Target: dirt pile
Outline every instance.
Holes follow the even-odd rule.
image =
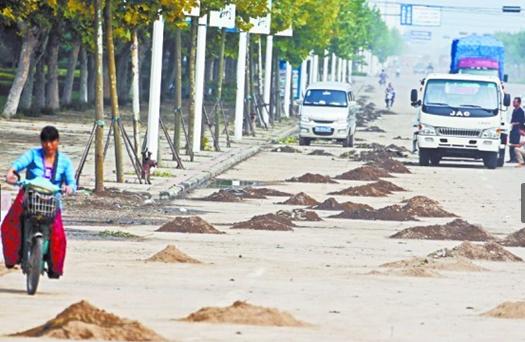
[[[42,337],[64,339],[87,340],[85,339],[104,340],[127,341],[164,341],[165,339],[140,323],[136,321],[127,320],[97,308],[85,301],[82,301],[72,305],[45,324],[29,330],[12,335],[19,337]]]
[[[383,197],[388,195],[396,191],[407,191],[402,188],[390,182],[381,180],[381,181],[376,182],[369,184],[353,187],[348,188],[337,192],[332,192],[328,195],[339,195],[358,196],[379,197]]]
[[[379,144],[375,143],[363,147],[371,149],[367,151],[362,151],[359,155],[355,157],[355,160],[362,161],[375,161],[379,162],[383,160],[390,159],[397,157],[405,157],[410,153],[406,148],[392,144],[388,146],[386,146]]]
[[[345,152],[340,155],[339,154],[339,158],[344,159],[355,159],[356,157],[356,151],[354,150],[350,150]]]
[[[243,199],[231,191],[222,189],[203,198],[199,199],[205,201],[226,202],[239,202]]]
[[[308,155],[321,156],[332,156],[334,155],[321,149],[317,149],[309,153],[308,154]]]
[[[493,261],[510,262],[521,262],[524,260],[508,251],[496,242],[488,242],[482,245],[472,243],[467,241],[466,241],[451,249],[444,248],[429,254],[429,257],[437,258],[458,257],[463,257],[468,259]]]
[[[156,230],[158,232],[171,232],[188,233],[211,234],[223,234],[225,233],[218,230],[210,224],[203,219],[197,216],[191,217],[178,217],[171,221],[166,223]]]
[[[459,257],[455,257],[440,259],[416,257],[414,258],[387,263],[380,265],[380,267],[390,269],[389,271],[394,270],[394,274],[412,276],[439,276],[438,271],[474,272],[486,271],[485,269],[473,263],[467,259]]]
[[[314,206],[319,204],[319,202],[307,194],[303,192],[297,194],[292,196],[287,200],[283,202],[277,204],[295,205]]]
[[[403,174],[410,174],[411,172],[404,164],[399,161],[395,160],[391,158],[385,158],[387,159],[382,159],[374,161],[368,164],[368,165],[377,167],[386,170],[387,172]]]
[[[272,308],[257,306],[241,301],[236,301],[231,306],[225,307],[207,307],[203,308],[183,319],[181,321],[192,322],[223,323],[233,324],[254,325],[262,326],[297,327],[305,326],[306,324],[294,318],[291,314]]]
[[[115,210],[120,211],[124,209],[133,209],[144,205],[146,200],[150,199],[151,195],[147,193],[137,193],[126,191],[122,191],[115,188],[106,188],[103,192],[95,194],[83,191],[79,192],[73,196],[68,196],[64,197],[64,204],[67,209],[80,210]]]
[[[510,319],[525,319],[525,301],[519,301],[517,302],[505,302],[499,305],[495,308],[489,311],[482,314],[482,316],[499,318]]]
[[[176,246],[172,245],[168,245],[166,248],[150,257],[146,261],[154,262],[173,263],[201,263],[200,261],[195,259],[191,257],[179,250]]]
[[[337,183],[337,182],[333,180],[328,176],[324,176],[319,174],[307,173],[299,177],[295,177],[285,180],[288,182],[293,182],[312,183]]]
[[[358,204],[354,204],[355,209],[346,210],[339,214],[331,217],[334,218],[359,219],[364,220],[374,220],[397,221],[419,221],[411,215],[402,207],[398,205],[393,205],[389,206],[379,209],[375,210],[365,205],[361,204],[362,208],[358,208]]]
[[[296,226],[290,218],[284,217],[271,213],[269,214],[253,216],[250,220],[236,223],[230,228],[235,229],[241,229],[260,230],[283,231],[293,231],[292,227]]]
[[[437,201],[436,201],[424,196],[416,196],[402,202],[407,204],[405,204],[404,209],[409,213],[415,216],[424,217],[455,217],[458,215],[455,215],[442,209]]]
[[[336,179],[349,180],[375,181],[379,180],[381,178],[385,178],[392,177],[386,170],[373,166],[365,165],[349,171],[335,177]]]
[[[505,246],[512,247],[525,247],[525,228],[522,229],[513,233],[509,235],[503,240],[499,242],[501,244]]]
[[[308,211],[303,209],[295,209],[291,211],[281,210],[276,213],[277,216],[284,217],[289,219],[293,221],[308,221],[312,222],[321,221],[323,220],[318,216],[318,214],[312,211]]]
[[[269,188],[258,188],[246,187],[248,188],[244,188],[244,191],[253,195],[267,197],[265,196],[276,197],[285,197],[292,196],[292,194],[290,193],[284,192]]]
[[[275,148],[271,151],[273,152],[290,153],[301,153],[301,151],[297,149],[290,146],[281,146],[276,148]]]
[[[344,206],[335,199],[335,198],[332,197],[327,199],[323,202],[317,205],[311,207],[311,209],[319,210],[336,211],[344,210]]]
[[[377,126],[371,126],[369,127],[368,127],[362,130],[364,132],[370,132],[385,133],[386,131],[382,129]]]
[[[389,237],[391,238],[408,239],[446,240],[473,241],[486,241],[495,240],[495,238],[489,233],[479,226],[471,224],[461,219],[457,219],[444,225],[440,225],[422,226],[405,229]]]

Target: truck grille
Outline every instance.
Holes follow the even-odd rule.
[[[450,128],[441,127],[437,128],[437,134],[441,136],[463,137],[479,137],[481,131],[476,129],[462,129]]]

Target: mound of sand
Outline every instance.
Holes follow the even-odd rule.
[[[377,275],[398,276],[412,277],[429,278],[434,278],[441,277],[441,274],[433,270],[422,267],[410,267],[408,268],[390,269],[386,271],[372,271],[367,274],[370,275]]]
[[[281,146],[276,148],[275,148],[271,151],[274,152],[291,153],[301,153],[301,151],[297,149],[290,146]]]
[[[499,242],[501,244],[505,246],[514,247],[525,247],[525,228],[522,229],[513,233],[509,235],[503,240]]]
[[[239,202],[243,199],[242,198],[231,191],[225,190],[223,189],[209,195],[209,196],[202,198],[199,199],[205,201],[227,202]]]
[[[525,319],[525,301],[519,301],[517,302],[505,302],[499,305],[495,308],[489,311],[482,314],[482,316],[499,318],[510,319]]]
[[[331,197],[319,204],[311,207],[311,209],[333,211],[331,210],[337,211],[344,210],[344,206],[335,199],[336,198]]]
[[[469,260],[461,257],[439,258],[438,259],[432,258],[417,257],[398,261],[383,264],[379,266],[384,268],[405,269],[422,269],[437,271],[447,271],[470,272],[475,272],[484,271],[487,270],[473,263]]]
[[[369,127],[366,127],[368,128],[361,130],[364,132],[370,132],[385,133],[386,131],[382,129],[377,126],[373,126]]]
[[[312,183],[337,183],[337,182],[333,180],[328,176],[324,176],[319,174],[307,173],[299,177],[295,177],[285,180],[288,182],[293,182]]]
[[[308,221],[312,222],[321,221],[323,220],[318,216],[318,214],[312,211],[308,211],[303,209],[295,209],[291,211],[281,210],[276,213],[277,216],[279,216],[287,218],[293,221]]]
[[[251,194],[259,196],[284,197],[292,196],[292,194],[285,192],[284,192],[269,188],[258,188],[246,187],[248,188],[244,188],[244,191]]]
[[[224,234],[224,232],[219,231],[210,224],[198,216],[192,217],[178,217],[171,221],[163,225],[155,231],[162,232],[170,232],[189,233],[212,234]]]
[[[319,202],[307,194],[303,192],[297,194],[292,196],[287,200],[283,202],[277,204],[295,205],[314,206],[319,204]]]
[[[12,335],[19,337],[39,337],[83,340],[87,339],[102,340],[129,341],[162,341],[166,340],[150,329],[138,322],[120,318],[117,316],[97,308],[85,301],[82,301],[72,305],[45,324],[29,330]]]
[[[437,258],[458,257],[463,257],[468,259],[510,262],[522,262],[523,259],[513,254],[505,249],[497,243],[491,241],[481,245],[466,241],[451,249],[444,248],[429,254],[429,257]]]
[[[412,198],[402,202],[407,204],[405,204],[404,209],[409,213],[415,216],[424,217],[456,217],[456,215],[446,211],[440,207],[439,203],[427,197],[423,196],[416,196]]]
[[[376,166],[365,165],[349,171],[335,177],[336,179],[351,180],[374,181],[378,180],[384,177],[392,177],[387,171],[381,168],[375,167]]]
[[[271,213],[269,214],[253,216],[250,220],[236,223],[230,228],[235,229],[241,229],[260,230],[283,231],[293,231],[292,227],[296,226],[290,218],[284,217]]]
[[[359,204],[353,204],[350,208],[337,215],[330,217],[335,218],[357,219],[366,220],[374,220],[397,221],[419,221],[409,213],[402,207],[398,205],[394,205],[375,210],[367,205]]]
[[[411,172],[404,164],[399,161],[395,160],[391,158],[385,158],[387,159],[382,159],[374,161],[368,164],[369,165],[381,168],[389,172],[393,173],[406,174],[410,174]]]
[[[404,189],[390,182],[381,180],[380,181],[369,184],[354,187],[350,187],[346,189],[336,192],[332,192],[328,195],[341,195],[356,196],[379,197],[383,197],[388,195],[395,191],[405,191]]]
[[[408,239],[448,240],[471,241],[484,241],[495,240],[495,238],[489,233],[479,226],[471,224],[461,219],[457,219],[444,225],[436,225],[407,228],[389,237],[391,238]]]
[[[317,149],[309,153],[308,154],[308,155],[323,156],[332,156],[334,155],[321,149]]]
[[[354,159],[356,155],[356,151],[354,150],[350,150],[345,152],[340,155],[339,154],[339,158],[344,159]]]
[[[294,318],[291,314],[272,308],[268,308],[257,306],[241,301],[236,301],[231,306],[225,307],[206,307],[199,310],[182,319],[182,321],[191,322],[224,323],[232,324],[255,325],[261,326],[298,327],[305,326],[306,324]]]
[[[176,246],[172,245],[168,245],[166,248],[150,257],[146,261],[154,262],[175,263],[201,263],[200,261],[195,259],[191,257],[179,250]]]

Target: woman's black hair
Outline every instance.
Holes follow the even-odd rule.
[[[40,138],[41,142],[47,142],[59,140],[59,133],[57,129],[53,126],[47,126],[42,129],[42,130],[40,134]]]

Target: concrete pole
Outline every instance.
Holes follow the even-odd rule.
[[[319,57],[318,55],[314,55],[313,58],[312,77],[312,83],[318,82],[319,74]]]
[[[343,59],[342,62],[341,74],[342,73],[341,81],[345,83],[347,82],[347,60],[345,59]]]
[[[292,67],[290,63],[286,61],[286,77],[285,82],[284,103],[284,116],[286,117],[290,117],[291,92],[292,80]],[[303,83],[302,81],[301,84]]]
[[[349,60],[348,63],[348,82],[351,83],[352,81],[353,65],[353,64],[352,60]]]
[[[322,81],[324,82],[328,81],[328,72],[329,58],[326,54],[326,50],[325,52],[325,56],[323,60],[323,76]]]
[[[239,39],[239,47],[237,65],[237,76],[236,103],[235,110],[234,133],[234,139],[239,142],[242,138],[243,126],[244,108],[245,86],[245,70],[246,66],[247,44],[247,32],[240,32]]]
[[[159,131],[160,109],[162,68],[163,46],[163,38],[164,22],[161,15],[158,20],[155,21],[153,27],[152,48],[152,53],[150,75],[150,86],[148,112],[147,149],[151,153],[152,158],[156,158],[158,154]]]
[[[262,46],[261,37],[259,34],[258,43],[258,78],[259,94],[264,94],[264,81],[263,72],[262,53]]]
[[[339,66],[338,70],[339,80],[340,82],[344,82],[344,77],[343,79],[344,73],[344,60],[341,58],[339,58]]]
[[[331,81],[335,81],[336,79],[336,66],[337,58],[335,54],[336,53],[332,53],[331,64]]]
[[[263,119],[265,123],[269,124],[269,109],[271,92],[272,70],[273,43],[273,36],[268,34],[267,39],[266,49],[265,64],[265,68],[264,91],[264,101],[266,105],[267,110],[262,112],[263,114]]]
[[[300,72],[300,81],[299,92],[299,96],[302,97],[305,91],[307,84],[308,77],[307,72],[307,60],[306,60],[302,62]]]
[[[203,106],[204,89],[205,67],[206,48],[207,16],[199,17],[198,29],[196,58],[196,68],[195,77],[196,87],[194,120],[193,135],[193,151],[197,152],[201,151],[202,116]]]

